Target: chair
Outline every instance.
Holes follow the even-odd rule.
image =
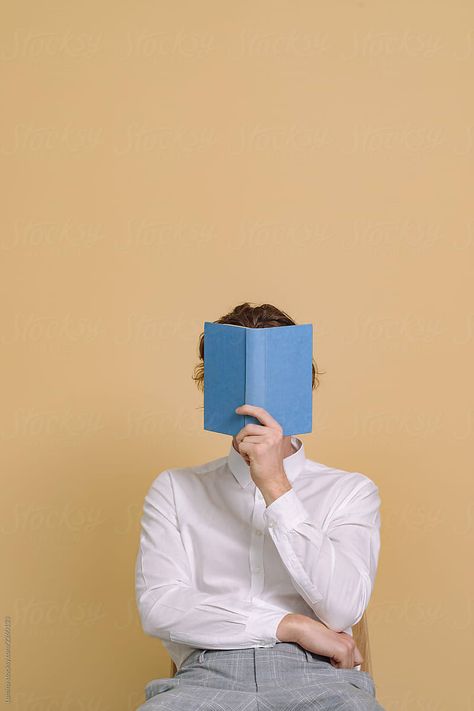
[[[357,624],[352,627],[353,636],[357,646],[363,658],[363,661],[361,665],[361,670],[370,673],[372,676],[372,668],[370,652],[369,638],[367,618],[365,611],[362,617]],[[177,668],[173,660],[171,660],[171,664],[170,677],[172,677],[176,674]]]

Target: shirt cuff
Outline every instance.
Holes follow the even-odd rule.
[[[290,610],[286,610],[270,605],[259,600],[254,599],[252,602],[253,609],[249,616],[246,626],[246,630],[258,646],[271,647],[282,640],[277,639],[276,633],[279,624],[285,615],[290,613]]]
[[[292,488],[286,492],[272,502],[264,511],[264,516],[267,522],[268,527],[272,528],[277,526],[287,529],[291,529],[297,526],[301,522],[309,519],[308,513],[303,504],[296,494],[295,490]]]

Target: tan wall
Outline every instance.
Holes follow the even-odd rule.
[[[26,711],[133,711],[142,701],[145,681],[168,674],[168,658],[159,640],[144,636],[135,609],[133,571],[143,497],[153,477],[164,468],[198,463],[226,454],[230,439],[202,430],[202,398],[191,379],[200,328],[241,301],[273,302],[300,322],[314,322],[317,366],[326,372],[315,395],[314,432],[303,439],[310,459],[366,473],[379,485],[383,501],[382,550],[376,587],[368,609],[375,679],[380,702],[393,711],[472,710],[472,580],[473,322],[472,301],[473,217],[469,186],[472,182],[474,5],[467,2],[252,2],[70,3],[10,3],[1,26],[0,59],[4,82],[0,141],[4,174],[2,221],[2,403],[0,424],[2,467],[3,616],[11,616],[11,708]]]

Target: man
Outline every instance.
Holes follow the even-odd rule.
[[[338,470],[306,458],[303,442],[296,436],[284,436],[278,422],[263,408],[244,403],[235,412],[255,416],[261,424],[247,424],[232,440],[228,455],[195,467],[178,468],[162,471],[154,480],[145,498],[136,568],[137,604],[144,632],[161,639],[177,665],[177,674],[171,678],[151,680],[146,687],[147,700],[138,710],[208,711],[329,709],[383,710],[376,700],[372,677],[359,669],[362,657],[351,635],[351,627],[362,617],[373,589],[380,547],[380,499],[377,486],[362,473]],[[245,302],[217,322],[257,327],[295,324],[288,315],[268,303],[256,308]],[[201,361],[205,358],[201,333]]]

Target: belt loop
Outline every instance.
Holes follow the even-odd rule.
[[[205,656],[206,649],[203,649],[199,655],[199,663],[203,663],[204,659],[204,654]]]
[[[308,662],[311,662],[313,659],[310,652],[305,648],[303,648]]]

